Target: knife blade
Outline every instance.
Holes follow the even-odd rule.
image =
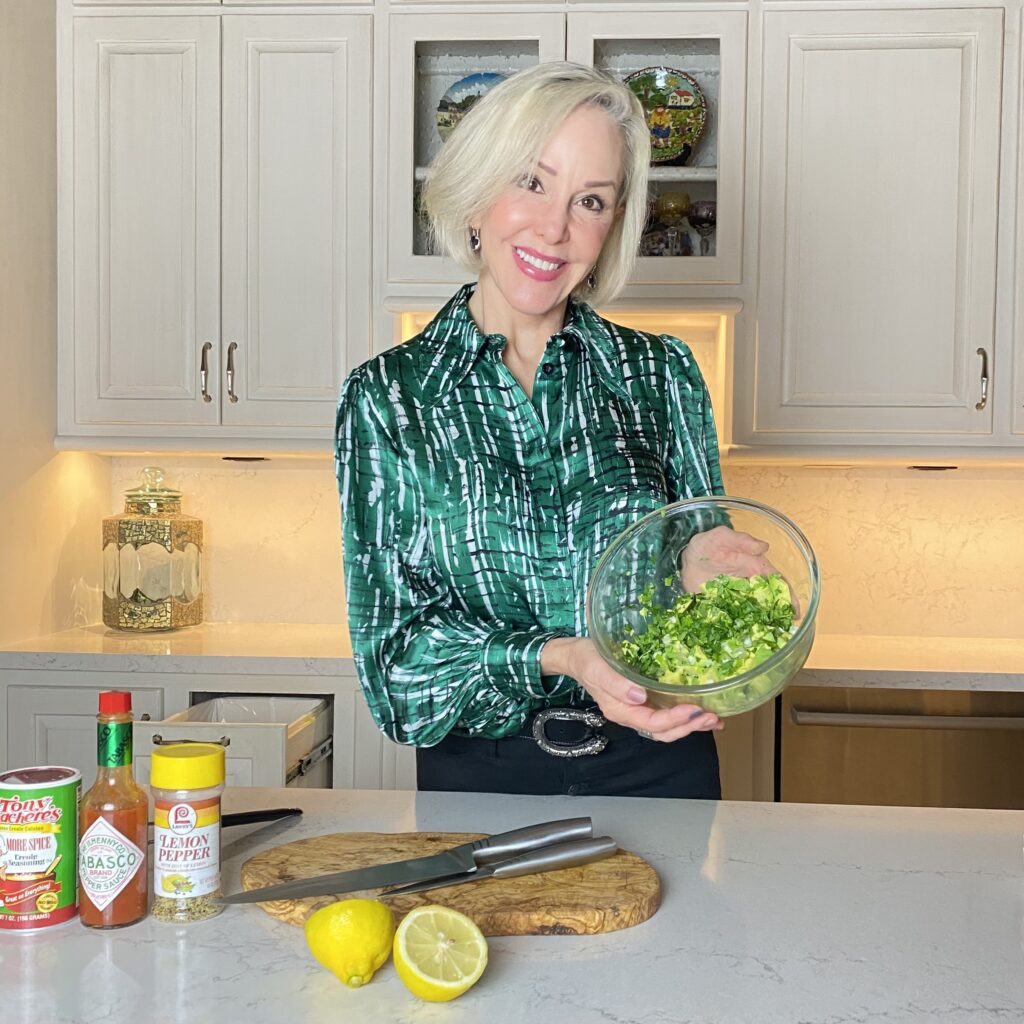
[[[423,881],[387,890],[378,895],[383,898],[410,894],[442,887],[462,884],[488,878],[510,878],[532,873],[539,873],[591,863],[614,855],[618,850],[616,841],[612,837],[605,836],[561,843],[528,852],[496,864],[486,864],[473,871]]]
[[[302,808],[273,808],[267,809],[238,812],[226,812],[222,814],[220,823],[222,828],[238,825],[268,822],[292,816],[302,815]],[[153,827],[154,821],[147,821],[148,826]]]
[[[433,878],[450,876],[474,871],[487,864],[505,860],[539,848],[573,840],[591,838],[593,831],[591,817],[580,817],[537,824],[475,840],[436,854],[302,879],[220,897],[217,901],[226,904],[239,904],[339,894],[418,882]]]

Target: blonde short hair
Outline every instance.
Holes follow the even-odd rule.
[[[470,248],[469,227],[490,209],[509,185],[533,173],[545,145],[562,122],[580,106],[593,105],[605,111],[621,133],[624,157],[623,180],[618,198],[621,211],[606,239],[596,267],[596,288],[590,289],[585,278],[577,287],[575,297],[597,306],[615,297],[630,278],[647,214],[647,182],[650,157],[650,135],[639,99],[611,73],[585,65],[567,62],[550,62],[516,73],[481,97],[458,124],[431,165],[422,198],[437,247],[469,272],[480,273],[482,258]]]

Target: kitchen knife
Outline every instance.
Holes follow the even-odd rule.
[[[380,898],[404,895],[452,885],[457,885],[486,878],[510,878],[532,873],[538,873],[581,865],[607,858],[616,853],[618,849],[615,839],[606,836],[560,843],[528,852],[498,863],[482,865],[474,871],[427,880],[387,890],[379,894]]]
[[[339,894],[418,882],[435,878],[471,873],[486,865],[554,844],[592,837],[592,820],[588,816],[537,824],[465,843],[438,854],[345,871],[279,884],[220,897],[217,901],[226,904],[239,904]]]
[[[273,821],[279,819],[302,814],[302,810],[298,808],[274,808],[270,809],[223,813],[221,820],[222,827]]]
[[[221,817],[221,827],[228,827],[239,825],[267,822],[302,814],[302,810],[298,808],[275,808],[268,809],[223,813]],[[148,826],[153,827],[153,821],[149,821]]]

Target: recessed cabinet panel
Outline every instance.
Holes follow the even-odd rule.
[[[369,109],[366,90],[370,75],[370,18],[366,16],[272,16],[224,18],[224,131],[223,422],[242,425],[330,426],[341,382],[350,368],[366,357],[369,289]]]
[[[993,9],[919,12],[771,12],[765,15],[765,45],[755,434],[791,431],[833,442],[868,434],[962,434],[991,432],[992,413],[983,376],[993,368],[997,188],[998,182],[1002,14]]]
[[[201,367],[204,343],[208,369],[215,372],[219,313],[217,270],[219,255],[219,19],[212,18],[117,17],[77,19],[75,26],[75,149],[74,153],[76,417],[80,423],[214,423],[217,406],[203,398]]]
[[[567,59],[599,67],[632,84],[645,109],[652,139],[652,162],[649,174],[649,210],[633,280],[638,283],[740,282],[741,277],[743,152],[746,76],[746,13],[735,11],[709,13],[638,13],[569,14],[567,37]]]

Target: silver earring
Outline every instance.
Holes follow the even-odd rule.
[[[592,291],[597,288],[597,284],[596,269],[592,270],[587,279],[587,284],[588,288]]]
[[[469,233],[470,248],[474,253],[478,253],[481,248],[481,243],[479,231],[471,227]]]

